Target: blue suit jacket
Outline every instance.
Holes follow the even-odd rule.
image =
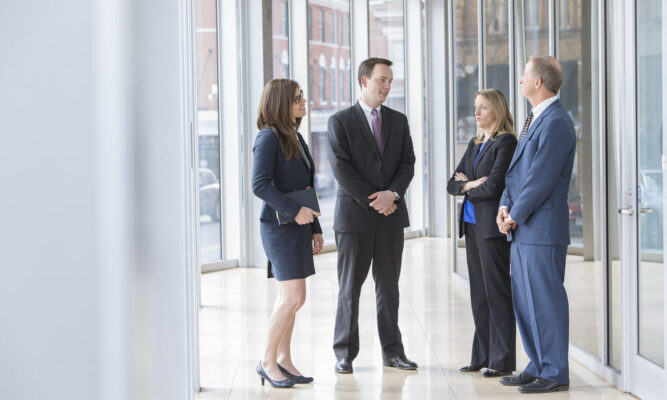
[[[309,186],[314,188],[314,164],[306,144],[301,135],[297,134],[312,168],[309,170],[306,164],[302,158],[293,158],[287,161],[274,132],[270,129],[263,129],[257,134],[253,150],[253,168],[252,185],[254,194],[264,201],[259,220],[277,223],[276,210],[283,215],[289,216],[292,221],[302,207],[282,194],[304,189]],[[322,232],[318,219],[311,223],[313,234]]]
[[[518,224],[510,238],[521,243],[545,245],[566,245],[570,244],[569,227],[568,192],[575,154],[576,142],[574,127],[571,119],[562,106],[559,99],[546,108],[531,125],[524,139],[516,148],[505,179],[506,187],[501,198],[500,206],[507,206],[512,219]]]

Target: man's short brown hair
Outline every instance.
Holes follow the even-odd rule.
[[[381,58],[372,57],[364,61],[359,65],[358,72],[358,81],[361,88],[362,86],[362,76],[371,77],[373,69],[376,64],[383,64],[391,68],[393,62],[387,59]]]
[[[532,75],[541,79],[546,89],[553,94],[557,94],[563,82],[563,71],[561,66],[557,59],[551,56],[531,56],[528,62],[532,64]]]

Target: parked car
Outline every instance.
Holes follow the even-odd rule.
[[[199,182],[199,193],[200,215],[209,215],[214,222],[220,221],[221,216],[220,185],[218,179],[214,173],[209,168],[198,168]]]

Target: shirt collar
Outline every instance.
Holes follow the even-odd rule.
[[[544,100],[532,109],[533,115],[533,119],[531,120],[535,121],[542,112],[550,105],[557,100],[558,100],[558,97],[554,95],[554,96],[548,98]]]
[[[371,113],[371,112],[373,108],[365,103],[360,99],[359,98],[359,103],[364,113],[367,117],[370,117]],[[380,115],[381,105],[376,108],[378,115]]]

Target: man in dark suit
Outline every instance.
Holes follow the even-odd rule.
[[[331,116],[328,122],[329,160],[339,185],[333,224],[338,250],[338,272],[339,290],[333,349],[338,360],[335,369],[339,373],[353,372],[352,362],[359,352],[358,310],[361,288],[367,276],[372,262],[376,292],[377,324],[383,355],[384,365],[409,370],[417,369],[417,364],[406,358],[398,325],[399,289],[398,284],[404,240],[403,231],[410,224],[404,196],[414,173],[415,158],[406,115],[381,105],[387,99],[393,77],[390,60],[371,58],[360,64],[358,74],[361,96],[356,104]]]
[[[512,290],[515,314],[525,351],[531,360],[525,369],[516,376],[502,378],[500,382],[505,385],[518,386],[520,391],[526,393],[542,393],[569,389],[568,356],[569,311],[567,295],[563,284],[565,271],[567,247],[570,242],[569,231],[568,190],[574,162],[576,141],[573,123],[556,96],[563,79],[562,67],[554,57],[531,57],[520,81],[522,95],[528,99],[533,107],[525,123],[506,176],[506,187],[501,199],[497,220],[498,227],[511,241]]]

